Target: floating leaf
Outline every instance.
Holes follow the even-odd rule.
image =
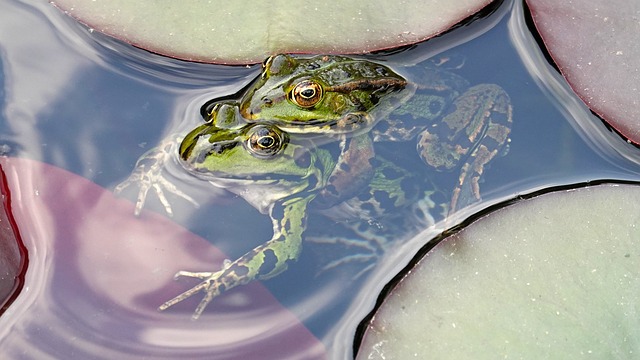
[[[166,312],[157,312],[158,305],[189,287],[188,282],[173,282],[173,274],[180,269],[216,269],[225,256],[204,239],[198,237],[164,217],[151,212],[144,212],[139,219],[133,216],[133,203],[115,198],[111,192],[86,179],[58,168],[31,160],[14,158],[0,158],[0,163],[7,177],[8,189],[20,199],[14,203],[14,215],[29,253],[29,265],[24,290],[0,320],[0,347],[5,358],[60,358],[69,359],[110,358],[114,359],[237,358],[279,359],[297,357],[325,359],[323,345],[258,282],[240,288],[225,300],[221,298],[197,321],[191,321],[190,317],[199,299],[189,299]]]
[[[562,359],[591,358],[598,359],[635,358],[640,351],[640,319],[638,315],[640,284],[640,187],[605,185],[543,195],[499,210],[472,224],[457,234],[446,239],[429,252],[388,296],[367,330],[359,355],[360,359],[398,359],[421,358],[446,359],[476,359],[517,358],[536,359],[555,358]]]
[[[640,2],[629,0],[560,1],[550,0],[527,0],[537,29],[555,62],[573,89],[587,105],[631,141],[640,144],[640,57]]]
[[[338,2],[329,0],[298,3],[281,0],[259,3],[250,0],[233,1],[190,0],[186,1],[58,0],[53,4],[92,28],[147,50],[178,58],[197,61],[236,64],[261,62],[266,56],[277,53],[355,53],[371,51],[410,44],[424,40],[444,31],[489,4],[491,0],[460,0],[453,2],[410,0],[399,2],[360,0]]]

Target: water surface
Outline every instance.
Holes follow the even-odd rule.
[[[260,66],[234,67],[183,62],[151,54],[89,30],[45,3],[1,0],[0,65],[3,95],[0,114],[0,140],[4,154],[11,156],[1,163],[20,205],[16,205],[31,258],[24,291],[0,322],[0,342],[6,355],[23,358],[101,358],[250,357],[295,358],[350,357],[355,328],[373,307],[380,290],[433,236],[490,206],[544,188],[606,179],[637,180],[638,151],[612,132],[579,102],[544,58],[528,28],[520,5],[505,1],[496,12],[480,20],[405,51],[371,56],[399,68],[410,67],[442,54],[465,60],[458,72],[473,84],[497,83],[511,96],[514,122],[508,154],[491,162],[481,184],[483,200],[433,227],[397,243],[379,259],[373,270],[355,279],[359,266],[345,266],[322,272],[317,271],[347,248],[308,243],[299,261],[277,278],[233,291],[215,300],[197,322],[189,320],[199,296],[159,314],[156,306],[194,284],[188,281],[173,282],[172,275],[177,269],[214,270],[225,257],[234,259],[272,236],[271,222],[240,199],[179,172],[171,174],[181,186],[201,203],[199,209],[176,197],[170,197],[176,215],[170,220],[152,194],[140,219],[133,216],[134,189],[115,199],[111,192],[115,185],[127,178],[138,158],[169,134],[186,132],[200,123],[200,106],[211,98],[235,93],[260,73]],[[340,225],[318,215],[310,218],[309,237],[340,236]],[[399,163],[414,156],[409,145],[396,153]],[[456,175],[433,174],[440,182],[456,183]]]

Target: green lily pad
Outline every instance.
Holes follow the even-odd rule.
[[[262,3],[251,1],[221,1],[199,0],[176,1],[158,0],[153,1],[101,0],[57,0],[54,4],[65,12],[94,29],[150,51],[186,60],[233,64],[254,63],[262,61],[266,56],[278,53],[359,53],[410,44],[424,40],[442,32],[489,4],[491,0],[460,0],[453,2],[410,0],[400,2],[357,0],[345,2],[321,1],[294,3],[290,1],[278,0]]]
[[[367,330],[358,358],[365,359],[397,359],[420,358],[447,359],[569,359],[588,358],[593,359],[636,358],[640,352],[640,299],[640,186],[603,185],[548,194],[501,209],[481,219],[437,245],[418,264],[390,293]]]
[[[589,108],[599,115],[623,135],[636,144],[640,144],[640,101],[640,48],[638,40],[640,36],[640,2],[632,0],[603,0],[581,1],[527,0],[535,24],[548,50],[561,72],[573,89]]]

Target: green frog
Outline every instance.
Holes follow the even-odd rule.
[[[222,128],[241,126],[246,122],[252,123],[266,121],[274,123],[286,132],[297,133],[352,134],[358,130],[366,131],[373,126],[376,119],[380,119],[412,95],[413,84],[407,82],[405,78],[384,65],[366,60],[346,57],[325,55],[309,58],[298,58],[287,55],[270,56],[263,64],[262,74],[246,88],[242,99],[219,101],[215,99],[202,106],[205,119]]]
[[[509,96],[499,86],[488,84],[471,86],[461,77],[437,67],[423,68],[411,81],[381,63],[340,56],[295,57],[287,55],[277,55],[266,60],[261,74],[246,90],[240,100],[211,101],[203,106],[204,123],[182,139],[178,152],[171,143],[142,157],[130,178],[116,187],[116,193],[135,182],[141,184],[135,213],[140,212],[149,189],[154,188],[169,215],[172,208],[162,192],[163,188],[193,202],[162,176],[162,164],[177,154],[188,171],[241,196],[259,211],[270,216],[274,229],[272,238],[234,261],[226,261],[220,270],[213,272],[181,272],[177,275],[195,277],[203,280],[200,284],[160,306],[163,310],[200,291],[206,294],[193,315],[197,318],[211,300],[222,292],[257,279],[267,279],[285,270],[300,252],[309,209],[313,208],[325,213],[371,220],[393,213],[414,214],[411,218],[402,215],[404,228],[429,217],[436,207],[445,207],[451,212],[480,199],[479,183],[485,166],[507,147],[512,120]],[[428,183],[428,169],[460,171],[447,203],[431,201],[429,197],[434,191]],[[382,155],[378,148],[384,144],[408,144],[414,140],[418,156],[427,166],[401,167],[394,158],[407,158],[412,151],[400,146],[386,146],[387,152]],[[422,181],[405,181],[416,176]]]
[[[481,84],[472,86],[463,78],[438,66],[421,67],[413,76],[412,82],[383,64],[362,59],[339,56],[294,57],[289,55],[275,55],[264,61],[261,75],[248,87],[240,100],[210,102],[203,107],[205,119],[220,127],[230,128],[248,123],[270,122],[288,133],[321,134],[334,137],[346,134],[351,136],[364,133],[374,142],[416,140],[418,154],[427,165],[439,171],[459,170],[459,179],[452,192],[450,208],[452,212],[481,199],[479,182],[485,167],[493,158],[507,150],[512,121],[512,110],[508,94],[496,84]],[[343,159],[350,158],[344,153]]]
[[[179,150],[179,156],[186,169],[199,177],[239,195],[264,214],[268,214],[273,224],[273,237],[234,261],[225,261],[221,269],[214,272],[195,272],[181,271],[177,275],[202,279],[201,283],[161,305],[158,309],[163,310],[201,291],[206,294],[195,311],[193,318],[198,318],[209,302],[223,292],[251,281],[268,279],[287,269],[289,263],[297,259],[302,248],[302,242],[309,211],[313,209],[323,212],[338,205],[361,206],[363,212],[357,215],[363,218],[379,216],[391,208],[397,213],[402,209],[412,209],[408,213],[428,212],[432,209],[423,209],[424,200],[428,200],[431,189],[423,190],[424,181],[408,181],[414,174],[373,153],[373,149],[365,137],[357,136],[346,139],[346,144],[335,142],[323,142],[319,144],[313,138],[299,134],[289,134],[272,124],[247,124],[241,128],[223,129],[208,123],[196,128],[182,140]],[[357,171],[357,176],[365,176],[366,180],[351,179],[367,185],[343,199],[331,203],[316,201],[324,196],[323,191],[330,186],[339,167],[338,161],[341,151],[340,146],[346,146],[355,166],[362,163],[372,167],[372,171]]]

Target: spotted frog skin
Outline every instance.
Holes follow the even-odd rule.
[[[479,181],[487,164],[507,147],[512,121],[510,99],[501,87],[490,84],[471,86],[461,77],[436,67],[428,67],[418,72],[412,82],[381,63],[339,56],[298,57],[279,55],[266,60],[261,74],[246,90],[239,100],[210,101],[202,107],[205,123],[184,136],[176,155],[171,144],[144,155],[131,177],[116,188],[117,192],[132,184],[141,184],[135,213],[140,213],[149,189],[154,189],[170,214],[171,208],[161,189],[194,201],[162,177],[162,163],[177,155],[188,172],[237,194],[273,221],[273,237],[234,261],[225,261],[221,269],[213,272],[181,272],[177,274],[202,279],[200,284],[159,306],[163,310],[201,291],[206,294],[193,315],[198,317],[213,298],[234,287],[255,280],[267,279],[282,272],[300,253],[308,214],[311,209],[340,216],[358,216],[363,219],[376,219],[391,213],[402,214],[404,228],[430,217],[437,207],[446,207],[450,213],[480,199]],[[429,169],[458,171],[459,175],[446,202],[434,202],[429,198],[435,191],[428,180]],[[415,142],[418,158],[427,165],[409,169],[397,165],[390,157],[408,157],[412,151],[380,153],[378,147],[388,143],[387,149],[397,149],[390,144]],[[406,213],[416,215],[409,221]]]
[[[373,62],[341,56],[320,56],[309,58],[298,58],[286,55],[277,55],[264,61],[262,74],[249,86],[240,100],[219,101],[213,100],[203,106],[204,116],[218,127],[227,128],[242,126],[245,122],[254,123],[267,121],[278,126],[284,131],[291,133],[319,133],[332,134],[353,133],[359,130],[368,130],[373,126],[376,119],[382,118],[395,107],[411,95],[411,85],[402,77],[386,66]]]
[[[226,101],[211,101],[202,109],[206,119],[219,127],[241,126],[246,123],[272,123],[288,133],[321,134],[334,137],[344,134],[355,135],[365,133],[375,142],[416,140],[418,154],[427,165],[439,171],[459,171],[458,182],[452,192],[450,207],[452,212],[480,200],[480,180],[486,164],[499,154],[507,152],[512,121],[512,110],[509,95],[496,84],[481,84],[472,86],[463,78],[438,66],[428,66],[415,73],[411,82],[383,64],[361,59],[338,56],[295,57],[287,55],[276,55],[265,60],[261,74],[246,90],[240,100]],[[343,164],[349,158],[346,153],[339,161]],[[353,176],[352,171],[344,176]]]
[[[163,310],[201,291],[206,294],[195,311],[193,318],[198,318],[209,302],[223,292],[251,281],[268,279],[287,269],[289,263],[297,259],[300,253],[310,207],[322,211],[348,201],[375,204],[379,213],[386,206],[398,211],[403,208],[409,208],[418,203],[417,198],[429,193],[419,191],[419,185],[408,186],[405,180],[413,175],[409,172],[374,154],[369,142],[362,142],[363,137],[346,138],[346,143],[331,142],[318,145],[311,138],[296,134],[288,134],[272,124],[248,124],[238,129],[221,129],[209,123],[195,129],[185,137],[180,146],[179,156],[186,169],[197,176],[241,196],[259,210],[271,218],[273,226],[273,237],[234,261],[225,261],[221,269],[214,272],[193,272],[181,271],[177,275],[202,279],[201,283],[161,305],[159,309]],[[371,172],[357,172],[366,179],[352,179],[365,185],[357,192],[353,192],[351,197],[328,203],[316,200],[322,199],[324,190],[330,186],[332,176],[338,168],[338,160],[341,146],[346,146],[353,157],[373,168]],[[370,212],[365,216],[375,216]]]

